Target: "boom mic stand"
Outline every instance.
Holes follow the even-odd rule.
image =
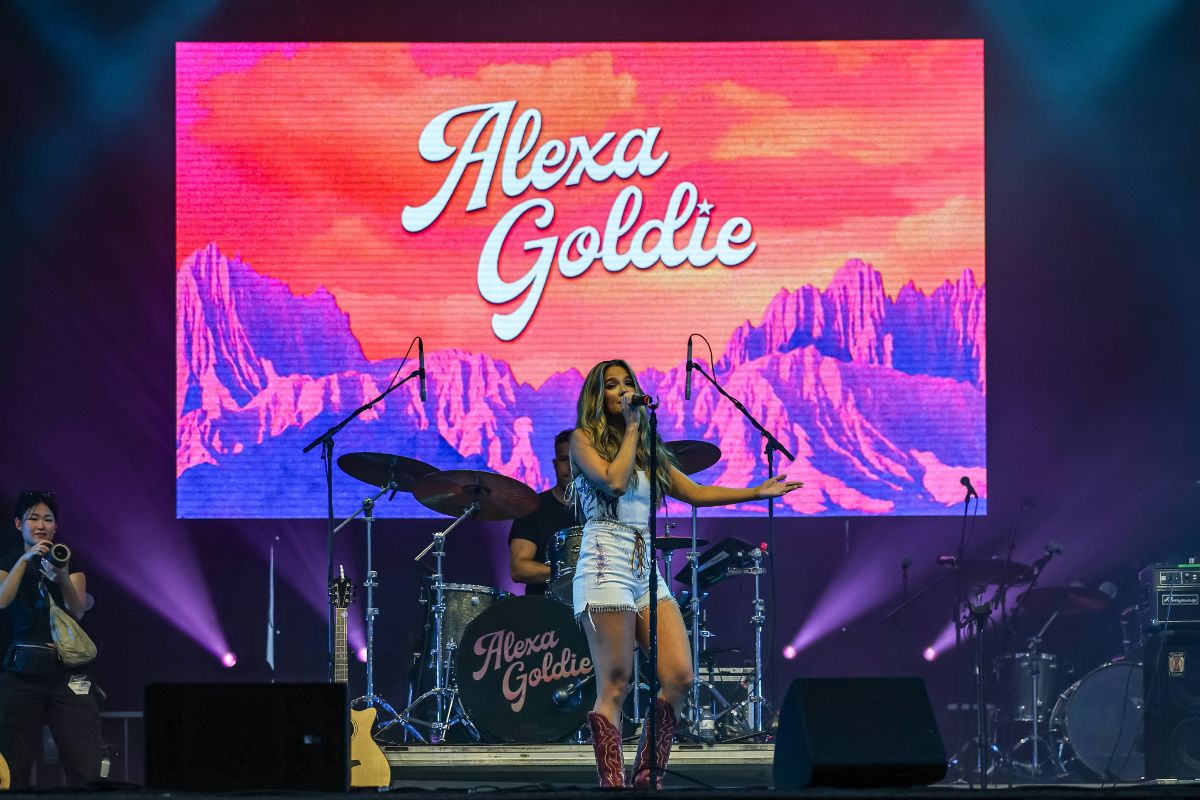
[[[763,711],[765,700],[763,692],[762,635],[765,619],[765,603],[756,593],[754,615],[752,619],[755,629],[755,673],[752,695],[749,699],[751,707],[751,727],[754,731],[747,736],[759,736],[766,732]],[[766,460],[768,479],[774,476],[774,453],[778,452],[791,462],[796,458],[777,438],[764,428],[742,403],[731,395],[698,363],[689,360],[689,365],[702,376],[724,397],[729,401],[762,436],[765,441],[764,452]],[[768,500],[768,541],[774,548],[775,498],[771,496]],[[761,568],[761,564],[756,562],[756,568]]]
[[[334,579],[334,553],[335,523],[333,493],[333,464],[334,436],[353,420],[404,384],[416,377],[423,377],[424,372],[423,368],[418,368],[398,382],[394,383],[378,396],[360,407],[305,446],[301,452],[306,453],[319,445],[322,447],[327,498],[327,550],[328,558],[327,581],[331,583]],[[327,677],[331,681],[333,677],[335,609],[331,603],[329,609],[327,637]]]

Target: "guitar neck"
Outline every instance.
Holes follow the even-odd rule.
[[[335,608],[334,650],[334,660],[333,679],[335,683],[348,683],[347,621],[348,608]]]

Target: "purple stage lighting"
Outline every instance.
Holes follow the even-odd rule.
[[[930,662],[934,661],[938,654],[936,650],[932,646],[925,648],[923,653],[923,657],[925,661]]]
[[[365,645],[356,649],[356,656],[359,662],[366,663],[367,659],[367,649]]]
[[[227,668],[233,668],[237,663],[237,655],[231,651],[226,651],[221,659],[221,663]]]
[[[795,658],[797,651],[795,647],[790,644],[784,648],[783,654],[785,658],[790,660]]]

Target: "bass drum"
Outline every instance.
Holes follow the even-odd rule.
[[[455,674],[463,705],[477,728],[494,741],[536,743],[561,741],[582,727],[595,700],[593,670],[585,634],[566,605],[542,596],[509,597],[486,610],[468,625],[455,655]]]
[[[1139,663],[1117,661],[1103,665],[1089,673],[1062,693],[1054,707],[1051,719],[1051,729],[1060,733],[1063,741],[1062,760],[1065,768],[1077,764],[1093,775],[1103,780],[1135,781],[1144,778],[1144,755],[1142,747],[1143,723],[1143,670]]]

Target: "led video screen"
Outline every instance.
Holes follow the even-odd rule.
[[[974,40],[702,43],[178,43],[176,54],[176,438],[177,514],[185,518],[318,518],[327,514],[321,451],[301,452],[306,443],[418,367],[414,336],[424,341],[427,394],[412,379],[337,433],[334,453],[393,453],[441,468],[499,472],[541,491],[553,484],[553,436],[572,426],[583,374],[597,361],[617,357],[630,361],[645,391],[659,399],[658,426],[664,440],[702,440],[720,447],[721,460],[696,480],[746,486],[766,478],[762,436],[704,376],[695,372],[685,400],[687,344],[698,362],[796,457],[775,467],[806,486],[776,502],[780,515],[938,515],[960,511],[966,475],[986,498],[983,43]],[[335,508],[348,516],[371,488],[334,469]],[[403,491],[378,511],[394,517],[436,516]],[[764,516],[765,503],[747,503],[714,514]]]

